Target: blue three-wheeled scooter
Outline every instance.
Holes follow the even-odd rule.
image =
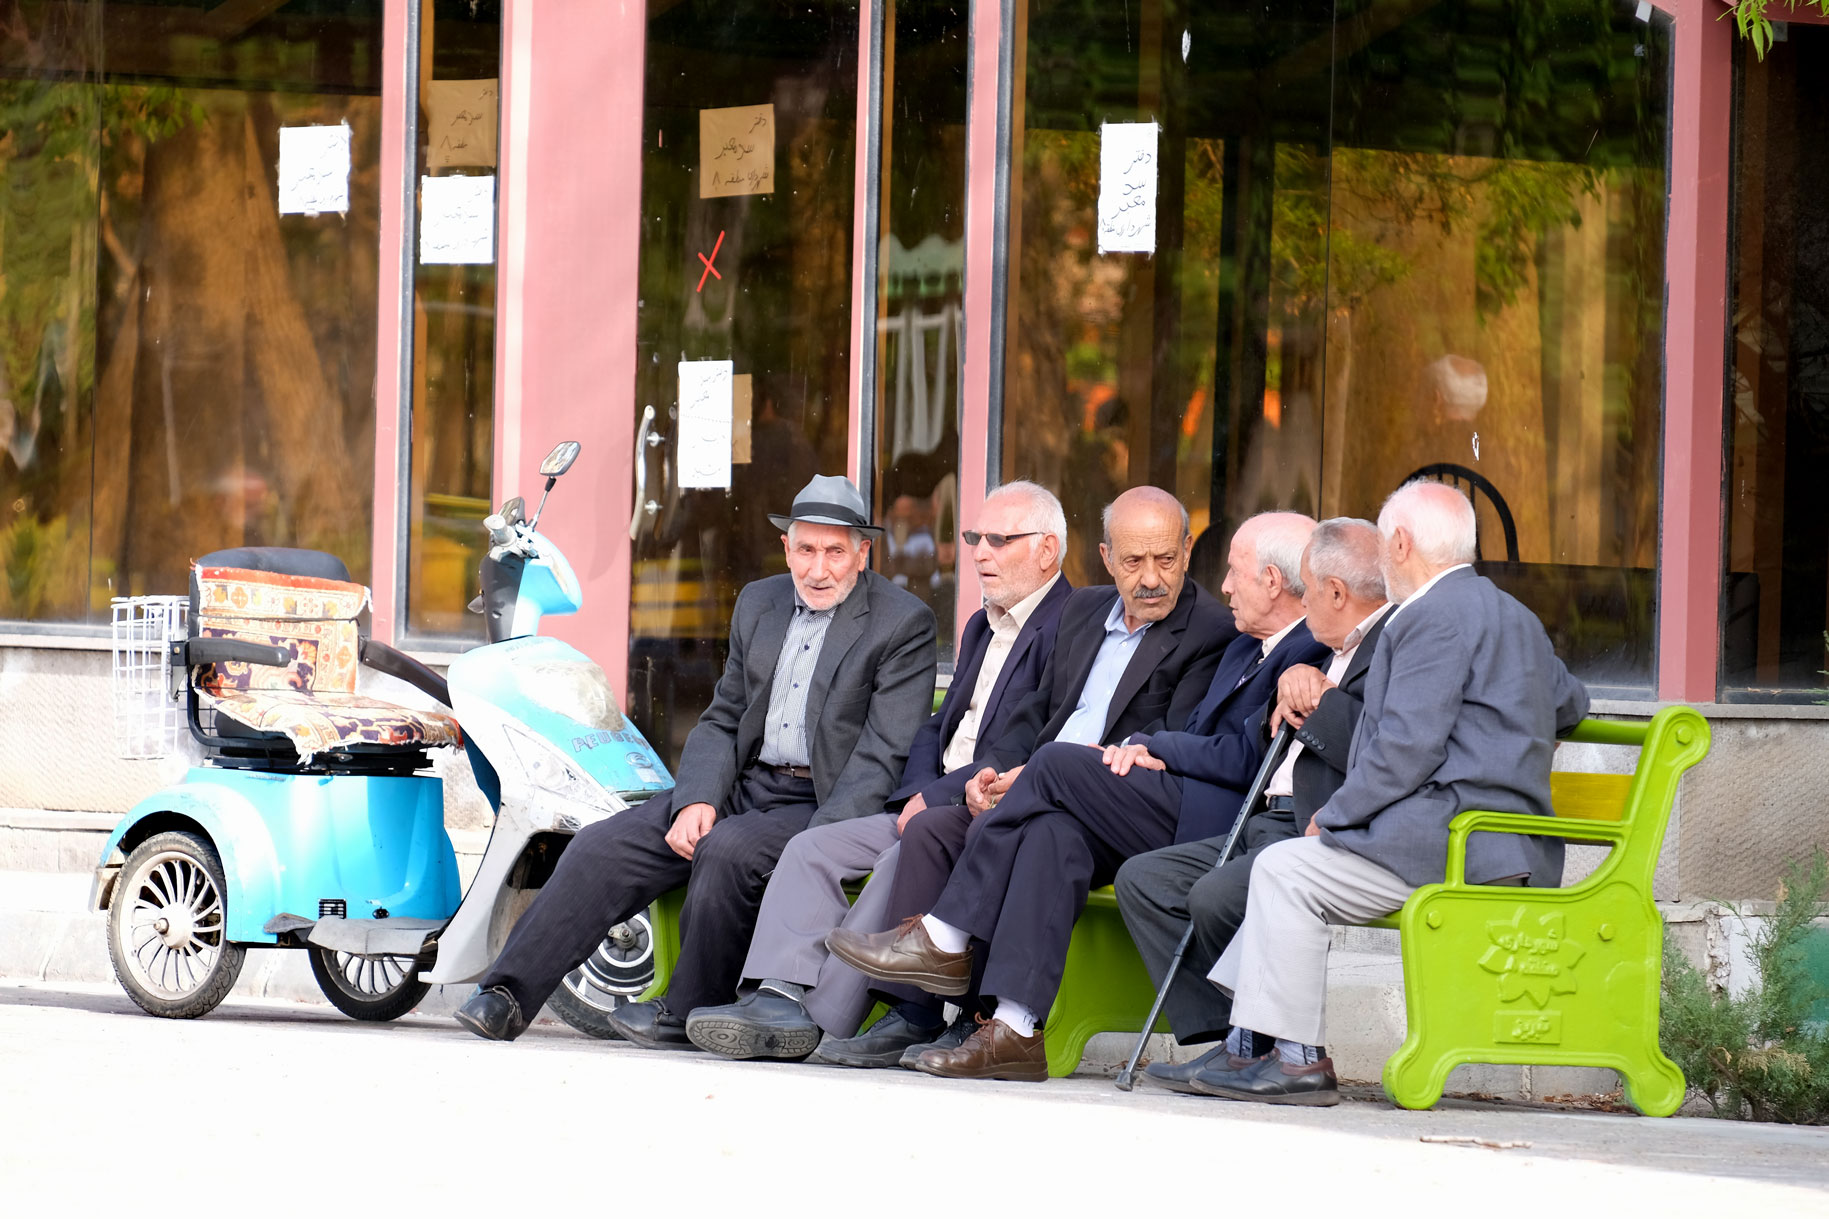
[[[248,947],[304,948],[325,997],[352,1018],[389,1021],[411,1010],[435,983],[460,983],[480,977],[575,831],[671,787],[671,775],[639,731],[621,715],[602,669],[577,649],[538,633],[544,617],[578,611],[582,588],[562,552],[537,528],[547,495],[578,456],[580,445],[565,441],[542,462],[545,491],[531,520],[518,497],[482,523],[490,535],[478,600],[490,642],[458,656],[445,677],[365,635],[367,594],[334,555],[295,549],[245,548],[206,555],[192,569],[189,637],[171,643],[173,690],[206,757],[178,783],[139,802],[112,832],[95,875],[91,904],[107,911],[109,948],[118,980],[137,1005],[157,1017],[190,1018],[210,1012],[234,986]],[[554,996],[553,1009],[584,1032],[609,1035],[602,1014],[645,988],[654,973],[649,923],[641,916],[612,929],[599,950]],[[443,780],[430,772],[430,750],[460,743],[496,819],[479,867],[466,891],[444,823]],[[428,712],[354,693],[356,662],[408,682],[441,706]],[[346,689],[334,687],[339,658],[348,660]]]

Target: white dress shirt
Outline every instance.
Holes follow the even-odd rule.
[[[1016,639],[1042,601],[1061,577],[1057,574],[1006,612],[986,601],[984,608],[992,634],[967,709],[955,729],[941,757],[944,771],[952,771],[970,763],[974,757],[984,709],[1009,657]]]

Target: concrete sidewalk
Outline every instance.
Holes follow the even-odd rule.
[[[122,1162],[146,1159],[164,1196],[206,1196],[233,1210],[297,1213],[359,1193],[363,1209],[457,1201],[472,1213],[560,1198],[607,1208],[740,1206],[761,1216],[833,1205],[1017,1207],[1029,1214],[1174,1213],[1185,1206],[1247,1214],[1307,1214],[1348,1202],[1355,1215],[1472,1209],[1482,1215],[1655,1213],[1829,1216],[1829,1130],[1449,1101],[1426,1113],[1400,1112],[1363,1089],[1336,1108],[1307,1110],[1236,1104],[1142,1088],[1128,1095],[1089,1075],[1037,1085],[946,1081],[911,1073],[726,1061],[699,1054],[657,1053],[538,1026],[511,1047],[478,1041],[446,1021],[413,1014],[389,1026],[359,1025],[318,1007],[236,998],[197,1022],[154,1021],[108,987],[0,985],[0,1069],[14,1111],[33,1114],[0,1142],[0,1176],[9,1204],[97,1198],[93,1158],[102,1129]]]

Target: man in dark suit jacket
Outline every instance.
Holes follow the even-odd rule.
[[[971,985],[974,940],[988,945],[981,987],[999,1000],[994,1015],[956,1049],[928,1049],[913,1064],[926,1073],[962,1078],[1047,1079],[1046,1053],[1036,1024],[1053,1005],[1072,928],[1092,886],[1108,882],[1126,858],[1222,828],[1236,811],[1263,748],[1250,724],[1286,668],[1324,655],[1302,622],[1296,569],[1314,521],[1298,514],[1269,513],[1248,520],[1234,537],[1225,589],[1242,636],[1227,647],[1205,696],[1175,731],[1159,731],[1099,750],[1066,743],[1068,734],[1038,750],[1015,783],[975,827],[933,911],[894,931],[831,946],[844,960],[879,980],[911,983],[938,994],[960,994]]]
[[[928,911],[944,888],[975,820],[1009,789],[1036,748],[1057,740],[1103,746],[1183,722],[1204,695],[1224,648],[1238,635],[1230,614],[1185,574],[1185,566],[1162,567],[1154,549],[1187,535],[1185,509],[1163,490],[1144,486],[1122,493],[1105,511],[1101,552],[1116,584],[1076,590],[1062,609],[1057,644],[1038,688],[1012,714],[1010,725],[974,766],[952,771],[923,792],[926,808],[906,821],[893,875],[873,876],[860,905],[878,889],[887,890],[886,908],[872,901],[872,920],[853,917],[834,935],[864,936],[891,928],[909,915]],[[961,1003],[962,1017],[942,1034],[944,1001],[915,986],[886,982],[872,989],[896,1008],[864,1035],[821,1043],[816,1058],[825,1063],[861,1067],[898,1065],[919,1046],[959,1044],[974,1023],[975,1003]]]
[[[710,704],[685,741],[673,791],[590,826],[572,838],[554,872],[457,1018],[479,1036],[505,1041],[517,1036],[566,974],[589,957],[610,927],[636,914],[661,895],[691,881],[682,917],[683,938],[667,1001],[623,1006],[608,1017],[617,1031],[637,1045],[689,1047],[682,1013],[733,996],[765,881],[787,840],[805,828],[878,813],[902,772],[911,740],[932,704],[936,621],[924,603],[867,569],[872,526],[860,494],[844,477],[816,476],[799,494],[789,515],[771,518],[782,531],[789,572],[746,585],[734,608],[728,661]]]
[[[1036,688],[1053,650],[1062,607],[1073,589],[1059,571],[1067,534],[1064,511],[1054,494],[1030,481],[1008,482],[989,495],[964,535],[986,603],[966,621],[952,683],[941,706],[915,736],[899,789],[889,796],[886,812],[810,829],[787,844],[767,885],[742,974],[757,986],[738,1003],[698,1009],[687,1016],[687,1034],[700,1048],[732,1058],[801,1058],[814,1049],[824,1029],[842,1039],[854,1035],[870,1003],[864,978],[827,956],[825,935],[842,924],[874,928],[895,870],[900,823],[925,807],[925,797],[950,769],[971,771],[1006,727],[1016,706]],[[855,904],[848,904],[844,886],[869,875],[873,880]]]
[[[1190,920],[1195,932],[1165,999],[1164,1012],[1180,1045],[1209,1042],[1228,1032],[1231,1000],[1205,977],[1242,922],[1253,861],[1270,844],[1295,837],[1344,779],[1348,749],[1360,713],[1363,684],[1387,610],[1377,528],[1369,522],[1338,517],[1317,526],[1302,559],[1303,604],[1310,633],[1334,651],[1327,672],[1310,665],[1293,665],[1280,676],[1277,697],[1258,720],[1260,739],[1269,742],[1272,720],[1286,717],[1296,738],[1266,787],[1264,804],[1240,834],[1241,852],[1217,868],[1226,835],[1168,847],[1132,858],[1119,869],[1114,886],[1126,924],[1154,981],[1159,987]],[[1224,1044],[1189,1063],[1151,1063],[1146,1077],[1177,1090],[1188,1091],[1187,1080],[1228,1053]],[[1234,1046],[1232,1052],[1250,1057],[1251,1047]]]
[[[1232,993],[1234,1025],[1275,1042],[1274,1052],[1240,1065],[1214,1065],[1189,1081],[1199,1091],[1235,1099],[1307,1104],[1337,1104],[1337,1082],[1323,1047],[1327,960],[1333,923],[1357,923],[1397,911],[1415,888],[1444,880],[1450,822],[1470,808],[1551,816],[1550,773],[1555,739],[1573,729],[1588,710],[1587,691],[1562,665],[1534,614],[1470,568],[1476,552],[1474,511],[1460,491],[1438,482],[1412,482],[1388,499],[1379,517],[1387,589],[1400,603],[1389,613],[1366,680],[1364,706],[1343,783],[1311,820],[1306,836],[1267,848],[1254,867],[1245,920],[1208,977]],[[1562,844],[1559,839],[1496,833],[1471,838],[1463,876],[1471,884],[1561,882]]]

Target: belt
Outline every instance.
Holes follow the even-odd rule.
[[[1265,810],[1269,812],[1294,812],[1294,805],[1293,796],[1278,795],[1266,797],[1265,804]]]
[[[810,767],[781,765],[758,762],[754,764],[759,768],[773,773],[779,776],[803,780],[811,780],[813,776]]]

